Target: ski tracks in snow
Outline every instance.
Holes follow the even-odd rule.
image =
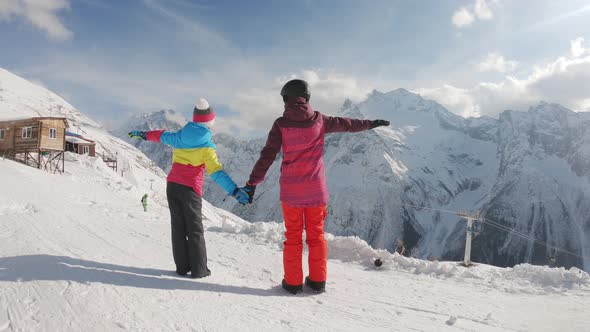
[[[421,269],[395,264],[390,268],[377,270],[365,263],[375,252],[351,239],[332,240],[329,249],[327,294],[314,294],[306,287],[303,294],[292,296],[280,288],[283,273],[280,226],[270,224],[248,224],[236,218],[223,223],[223,218],[234,218],[227,214],[215,215],[210,207],[203,207],[209,217],[205,222],[210,277],[196,280],[175,276],[170,243],[169,211],[157,204],[151,205],[148,213],[142,211],[137,199],[124,190],[114,191],[88,181],[81,183],[75,179],[58,178],[63,195],[52,193],[57,178],[24,169],[31,175],[21,179],[26,185],[48,191],[33,199],[27,191],[20,192],[21,198],[0,196],[0,208],[4,208],[0,230],[0,244],[0,331],[72,331],[151,330],[166,331],[217,330],[330,330],[347,331],[370,330],[397,331],[549,331],[564,328],[584,330],[589,302],[584,290],[573,289],[560,292],[524,292],[523,289],[539,289],[533,285],[525,288],[508,279],[501,283],[455,274],[435,273],[441,268],[429,262],[422,262],[426,267]],[[41,202],[22,214],[2,203],[10,200],[10,206],[26,207],[28,200]],[[502,286],[512,286],[517,290],[512,293]],[[304,273],[307,274],[307,262],[304,258]]]

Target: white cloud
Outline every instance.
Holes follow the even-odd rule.
[[[422,89],[417,89],[418,92],[427,97],[434,99],[458,114],[470,116],[486,115],[495,116],[506,109],[525,110],[530,106],[540,101],[555,102],[577,111],[590,111],[590,93],[587,87],[590,80],[590,53],[584,56],[570,57],[561,57],[549,63],[536,67],[532,72],[522,79],[510,76],[506,76],[501,82],[492,83],[488,82],[480,83],[470,88],[461,88],[448,84],[438,88]]]
[[[522,110],[527,108],[540,99],[534,100],[526,90],[526,86],[511,78],[507,78],[506,80],[499,83],[481,83],[471,88],[461,88],[448,84],[438,88],[430,89],[418,89],[417,92],[424,96],[435,100],[452,111],[465,117],[494,116],[507,109],[515,109]]]
[[[474,12],[477,17],[482,20],[487,20],[491,19],[495,16],[494,15],[488,4],[485,0],[476,0],[475,4],[474,5]]]
[[[16,17],[21,17],[34,26],[46,32],[51,39],[60,40],[66,40],[72,38],[73,32],[66,28],[60,19],[58,18],[57,13],[63,10],[70,10],[70,5],[69,0],[2,0],[0,3],[0,20],[9,21]]]
[[[484,20],[490,20],[495,17],[490,5],[495,3],[499,0],[476,0],[472,5],[466,6],[460,8],[455,11],[452,17],[452,22],[455,26],[459,28],[463,28],[469,26],[477,20],[475,19]]]
[[[143,112],[169,108],[182,112],[190,112],[192,103],[200,97],[204,97],[213,105],[229,108],[230,114],[222,113],[215,125],[217,131],[229,132],[235,135],[245,137],[258,137],[266,133],[276,118],[280,117],[283,111],[283,105],[280,90],[284,83],[293,78],[300,78],[308,81],[312,90],[311,105],[318,111],[329,114],[336,112],[342,105],[346,97],[360,103],[373,88],[368,86],[349,76],[334,72],[321,70],[304,70],[295,74],[279,77],[269,72],[264,65],[245,59],[226,60],[220,64],[195,72],[171,72],[167,62],[145,64],[139,60],[132,64],[123,65],[123,60],[114,59],[104,54],[83,54],[61,55],[47,58],[44,64],[28,68],[26,72],[28,77],[42,77],[47,81],[61,82],[85,92],[84,104],[94,106],[106,99],[110,102]],[[90,112],[82,105],[74,105],[84,112]]]
[[[460,27],[465,27],[471,25],[475,19],[473,15],[470,11],[470,10],[464,7],[459,9],[453,14],[452,19],[452,23],[456,26],[462,28]]]
[[[506,60],[502,55],[495,53],[490,53],[483,62],[482,62],[477,66],[480,71],[497,71],[502,73],[509,72],[513,71],[518,66],[518,62],[510,60]]]
[[[314,109],[326,114],[334,114],[342,105],[347,98],[355,102],[361,102],[373,88],[362,84],[354,78],[337,73],[320,70],[304,70],[299,73],[272,79],[265,79],[266,83],[259,81],[255,88],[244,88],[234,95],[227,96],[231,109],[237,113],[233,115],[221,118],[216,123],[216,127],[222,131],[238,132],[242,135],[258,135],[269,130],[274,120],[282,115],[284,108],[280,94],[280,90],[284,83],[292,79],[299,78],[308,82],[311,90],[311,96],[310,103]]]
[[[579,57],[583,55],[589,51],[589,50],[584,47],[584,37],[580,37],[570,42],[571,48],[571,52],[572,56],[577,57]]]
[[[482,115],[481,112],[480,107],[474,97],[468,90],[455,87],[446,83],[442,87],[430,89],[417,89],[415,92],[420,94],[425,97],[435,100],[450,110],[464,117],[478,117]]]

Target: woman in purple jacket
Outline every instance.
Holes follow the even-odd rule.
[[[283,149],[280,183],[280,197],[286,229],[283,255],[284,271],[283,288],[292,294],[296,294],[302,291],[303,276],[302,267],[302,231],[306,229],[306,240],[309,250],[309,276],[305,278],[305,284],[317,292],[324,292],[327,273],[327,246],[324,236],[324,221],[327,214],[327,205],[329,197],[324,168],[323,155],[325,134],[335,132],[356,132],[389,125],[389,120],[361,120],[327,116],[313,110],[309,103],[310,95],[309,85],[305,81],[296,79],[286,83],[281,91],[285,107],[283,115],[274,122],[266,143],[252,171],[247,185],[251,201],[255,190],[255,186],[262,182],[268,169],[274,161],[278,152]]]

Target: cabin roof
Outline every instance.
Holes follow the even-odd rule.
[[[66,118],[64,117],[57,117],[46,116],[42,117],[22,117],[12,118],[0,120],[0,123],[13,122],[28,120],[38,121],[43,120],[51,119],[52,120],[63,120],[66,128],[69,128],[69,124]]]
[[[65,134],[66,136],[66,140],[73,143],[75,138],[76,139],[78,140],[82,140],[85,142],[79,142],[82,143],[89,143],[93,144],[96,142],[92,140],[84,137],[82,135],[73,133],[68,131],[67,130]],[[68,140],[71,139],[73,140]]]
[[[75,144],[80,144],[91,145],[95,144],[95,142],[85,139],[77,137],[70,136],[66,136],[66,141]]]

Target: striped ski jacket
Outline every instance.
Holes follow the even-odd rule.
[[[370,129],[372,121],[327,116],[313,110],[304,98],[298,98],[287,101],[283,116],[275,120],[264,147],[250,175],[249,184],[256,185],[262,182],[269,168],[274,161],[278,153],[282,148],[283,154],[280,182],[280,201],[294,207],[317,207],[327,204],[329,197],[325,174],[323,158],[324,146],[324,137],[325,133],[342,132],[356,132]]]
[[[190,122],[177,132],[170,132],[162,130],[146,131],[146,139],[150,141],[163,143],[173,147],[173,164],[168,176],[167,181],[189,186],[200,196],[202,196],[203,175],[205,171],[211,176],[214,181],[224,189],[227,193],[232,194],[237,187],[235,183],[223,169],[222,164],[218,161],[215,144],[211,140],[212,134],[208,128],[200,123]]]

